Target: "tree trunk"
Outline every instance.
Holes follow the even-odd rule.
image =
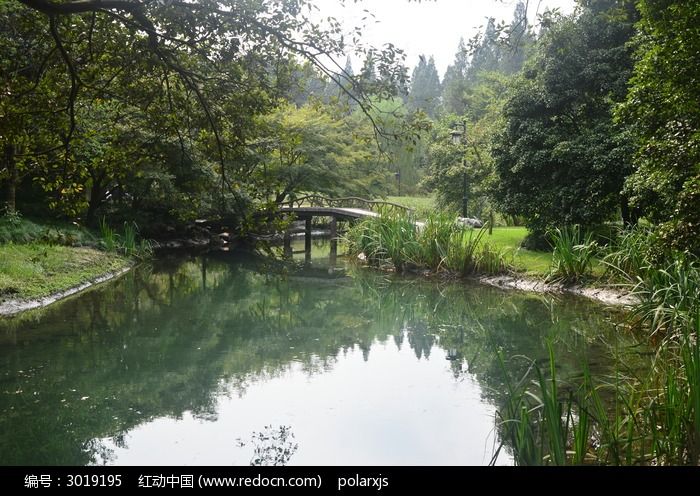
[[[630,208],[629,200],[625,195],[621,199],[621,215],[624,228],[625,227],[632,227],[636,225],[640,217],[640,213],[638,208]]]
[[[93,182],[90,192],[90,197],[85,221],[87,226],[96,226],[96,215],[97,211],[102,204],[104,200],[104,190],[99,183]]]
[[[13,214],[16,210],[16,190],[19,179],[19,172],[16,165],[15,158],[15,148],[14,144],[6,144],[4,148],[4,156],[5,166],[8,172],[8,176],[4,203],[6,211]]]

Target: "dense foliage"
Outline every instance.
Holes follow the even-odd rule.
[[[531,25],[527,2],[517,2],[510,22],[487,19],[480,34],[457,45],[454,60],[441,78],[431,53],[415,60],[411,79],[402,63],[403,53],[391,44],[380,50],[363,44],[361,25],[349,37],[337,20],[323,18],[312,0],[196,0],[189,2],[3,0],[0,8],[0,74],[0,135],[2,199],[6,209],[40,217],[57,216],[94,225],[105,215],[117,225],[134,220],[157,231],[203,217],[225,217],[238,226],[250,226],[281,203],[308,192],[373,197],[395,194],[434,193],[441,207],[500,223],[524,223],[537,234],[575,224],[588,228],[607,222],[635,223],[641,217],[658,226],[661,247],[699,252],[700,199],[698,80],[699,9],[694,3],[669,0],[580,0],[571,16],[547,10]],[[458,123],[465,134],[460,146],[451,143],[451,134]]]
[[[505,127],[496,140],[493,150],[498,177],[496,195],[500,205],[508,213],[524,215],[530,228],[541,233],[552,227],[573,224],[593,225],[612,219],[618,210],[629,220],[627,201],[621,192],[624,181],[631,170],[631,148],[627,132],[614,125],[612,118],[613,104],[624,99],[632,64],[626,45],[632,34],[633,10],[597,2],[594,7],[584,8],[580,16],[562,20],[550,29],[540,42],[537,54],[515,83],[504,109]]]
[[[641,0],[639,6],[642,17],[635,40],[637,51],[635,71],[630,83],[630,91],[626,101],[619,109],[621,120],[633,129],[637,150],[634,173],[627,182],[627,189],[635,204],[644,211],[650,220],[661,224],[662,237],[666,243],[680,249],[690,249],[700,254],[700,238],[698,231],[700,224],[700,85],[698,81],[700,69],[700,5],[696,2],[664,0]]]
[[[331,179],[352,178],[346,189],[357,183],[350,171],[339,170],[346,165],[367,167],[374,163],[372,144],[367,135],[381,136],[384,132],[371,117],[374,101],[392,97],[406,82],[406,71],[400,63],[402,52],[390,46],[381,51],[344,39],[338,23],[331,18],[321,25],[310,16],[315,7],[305,0],[283,1],[254,0],[243,2],[199,0],[195,2],[89,1],[55,3],[42,0],[4,0],[0,5],[0,29],[7,34],[0,43],[1,128],[2,172],[5,208],[46,216],[48,211],[94,224],[102,213],[150,224],[189,221],[202,215],[225,215],[242,221],[279,198],[271,193],[324,189]],[[287,180],[284,187],[272,183],[260,188],[260,177],[279,180],[265,172],[281,153],[299,153],[302,148],[308,170],[322,164],[322,170]],[[328,109],[290,109],[286,103],[314,78],[345,97],[327,97]],[[373,68],[371,78],[358,77],[333,61],[351,51],[367,54]],[[360,134],[348,130],[343,107],[351,105],[370,117]],[[316,134],[309,120],[301,133],[284,114],[297,113],[297,121],[308,110],[321,126]],[[275,123],[293,127],[275,132]],[[352,148],[352,157],[346,157],[343,144]],[[305,88],[301,90],[304,101],[312,97]],[[262,146],[275,137],[278,146]]]

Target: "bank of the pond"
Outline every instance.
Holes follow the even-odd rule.
[[[592,299],[608,305],[632,306],[639,302],[633,295],[618,288],[589,286],[579,284],[575,285],[569,285],[558,283],[547,283],[545,280],[528,277],[523,277],[515,275],[500,275],[496,276],[480,276],[475,278],[481,283],[501,288],[505,288],[540,293],[567,293]]]
[[[465,278],[501,288],[541,293],[567,293],[589,298],[608,305],[631,306],[639,302],[621,285],[613,285],[605,276],[605,266],[599,259],[591,258],[589,268],[579,277],[577,283],[552,282],[551,279],[564,280],[552,271],[556,261],[553,253],[529,250],[522,247],[528,232],[524,227],[504,227],[481,231],[458,231],[451,217],[438,215],[428,218],[426,226],[422,231],[414,229],[410,220],[389,216],[379,219],[372,219],[352,229],[347,238],[350,245],[350,252],[374,267],[402,272],[413,272],[430,277]]]
[[[607,305],[614,305],[631,306],[638,303],[637,299],[620,286],[608,286],[602,277],[604,272],[604,265],[597,259],[593,259],[591,280],[589,284],[567,284],[546,282],[552,263],[552,256],[550,252],[535,251],[522,248],[523,243],[528,234],[526,227],[503,227],[496,228],[484,237],[484,242],[490,243],[501,249],[509,250],[513,255],[513,265],[517,272],[513,274],[499,275],[483,275],[476,278],[479,282],[498,287],[541,293],[567,293],[585,297],[598,301]]]
[[[37,243],[0,245],[0,315],[11,315],[27,310],[45,306],[123,274],[131,268],[133,261],[129,258],[117,254],[84,247],[71,247]]]

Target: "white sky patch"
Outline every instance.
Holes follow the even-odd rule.
[[[467,41],[480,31],[486,24],[488,17],[493,17],[498,21],[511,21],[518,0],[424,0],[419,3],[406,0],[362,0],[356,3],[346,0],[345,8],[336,0],[316,0],[320,17],[334,17],[343,22],[348,32],[355,26],[367,24],[362,39],[364,44],[380,47],[389,42],[407,52],[406,65],[411,68],[418,64],[419,55],[434,56],[441,79],[448,65],[452,63],[461,37]],[[542,13],[548,8],[559,8],[563,14],[570,14],[575,8],[575,0],[530,0],[528,9],[531,23],[535,23],[537,13]],[[365,9],[375,15],[374,21],[361,21],[366,16]],[[361,61],[353,57],[353,63],[356,72],[361,65]]]

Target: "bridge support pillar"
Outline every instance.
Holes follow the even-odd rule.
[[[291,259],[293,258],[293,253],[291,243],[291,236],[289,232],[290,231],[285,231],[283,239],[283,254],[284,258]]]
[[[306,262],[310,262],[311,258],[311,253],[312,239],[311,235],[312,231],[312,219],[307,217],[305,225],[305,252]]]
[[[338,222],[336,217],[332,217],[330,224],[330,260],[331,266],[335,266],[337,258],[337,249],[338,245],[337,234],[337,222]]]
[[[336,259],[338,258],[338,217],[331,217],[331,265],[335,266]]]

